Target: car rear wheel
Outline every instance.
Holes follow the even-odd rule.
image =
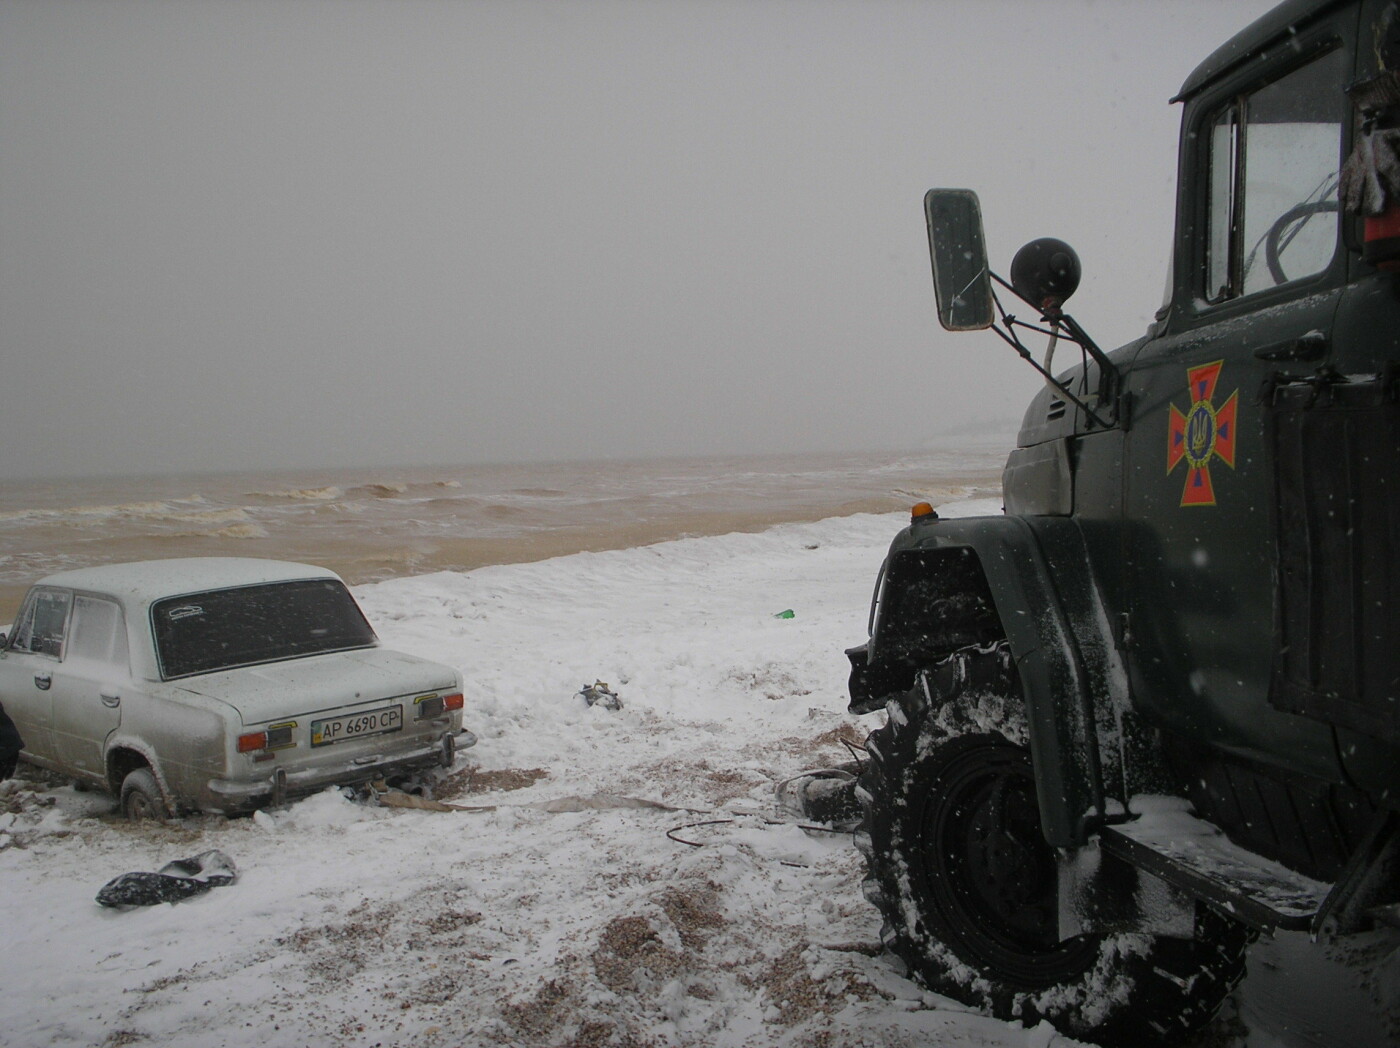
[[[120,796],[120,809],[124,817],[133,822],[151,819],[163,819],[167,814],[164,798],[155,777],[149,768],[142,767],[132,771],[123,780]]]

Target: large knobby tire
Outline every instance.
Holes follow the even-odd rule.
[[[166,818],[168,813],[163,795],[150,768],[142,767],[129,772],[122,783],[120,797],[120,810],[124,817],[131,821],[158,820]]]
[[[1249,935],[1243,926],[1200,908],[1194,940],[1159,938],[1143,934],[1087,935],[1058,940],[1056,856],[1042,835],[1018,678],[1005,644],[960,652],[916,681],[915,688],[890,705],[888,725],[873,732],[866,744],[870,757],[857,789],[865,819],[855,841],[867,860],[866,894],[882,912],[884,944],[905,962],[912,976],[930,989],[985,1009],[999,1018],[1035,1023],[1044,1018],[1075,1038],[1118,1046],[1171,1043],[1206,1024],[1242,976]]]

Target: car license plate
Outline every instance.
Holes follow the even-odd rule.
[[[402,727],[402,706],[396,705],[366,712],[313,721],[311,725],[311,746],[322,746],[352,738],[395,731]]]

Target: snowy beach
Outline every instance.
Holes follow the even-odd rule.
[[[810,833],[775,820],[773,785],[796,772],[850,759],[842,740],[860,741],[869,726],[845,714],[843,647],[862,638],[869,591],[883,546],[902,521],[898,515],[868,515],[452,574],[442,573],[363,586],[356,592],[385,643],[460,666],[468,682],[468,722],[481,741],[461,756],[439,796],[473,810],[437,812],[364,805],[330,792],[252,819],[190,818],[159,828],[116,821],[105,798],[21,781],[0,818],[0,865],[9,916],[0,977],[6,989],[0,1044],[8,1046],[136,1044],[390,1046],[625,1044],[728,1045],[1048,1045],[1056,1036],[971,1014],[952,1002],[922,994],[878,950],[878,917],[860,894],[861,864],[846,834]],[[121,913],[98,907],[93,895],[110,878],[216,847],[240,867],[239,881],[183,903]],[[588,706],[575,693],[598,678],[609,682],[625,703],[619,712]],[[551,812],[569,797],[616,804],[619,796],[668,806]]]
[[[881,715],[847,715],[843,648],[863,639],[871,585],[886,543],[907,517],[866,514],[736,534],[366,584],[355,591],[385,643],[458,666],[467,680],[467,723],[481,738],[440,785],[437,796],[458,810],[414,810],[355,802],[333,791],[250,818],[193,817],[157,826],[118,821],[107,798],[30,778],[6,784],[0,816],[0,876],[7,902],[0,1046],[190,1045],[212,1048],[604,1045],[1043,1048],[1076,1044],[1043,1025],[1030,1029],[981,1016],[909,983],[879,948],[879,917],[861,894],[862,864],[847,834],[805,831],[774,808],[774,785],[801,771],[845,761]],[[122,912],[100,908],[93,897],[108,879],[217,847],[239,866],[238,881],[184,902]],[[1245,1031],[1237,1018],[1218,1021],[1201,1045],[1268,1048],[1290,1043]],[[589,707],[576,692],[601,678],[622,697],[622,710]],[[942,507],[951,515],[998,511],[989,499]]]

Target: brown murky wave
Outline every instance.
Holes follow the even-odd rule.
[[[7,482],[0,491],[0,623],[10,621],[27,586],[46,573],[93,564],[187,556],[252,556],[308,562],[332,568],[354,584],[445,570],[462,571],[490,564],[525,562],[578,552],[633,547],[681,537],[761,530],[775,524],[868,512],[893,512],[924,499],[934,502],[999,495],[1004,443],[964,444],[914,452],[486,466],[451,466]]]

